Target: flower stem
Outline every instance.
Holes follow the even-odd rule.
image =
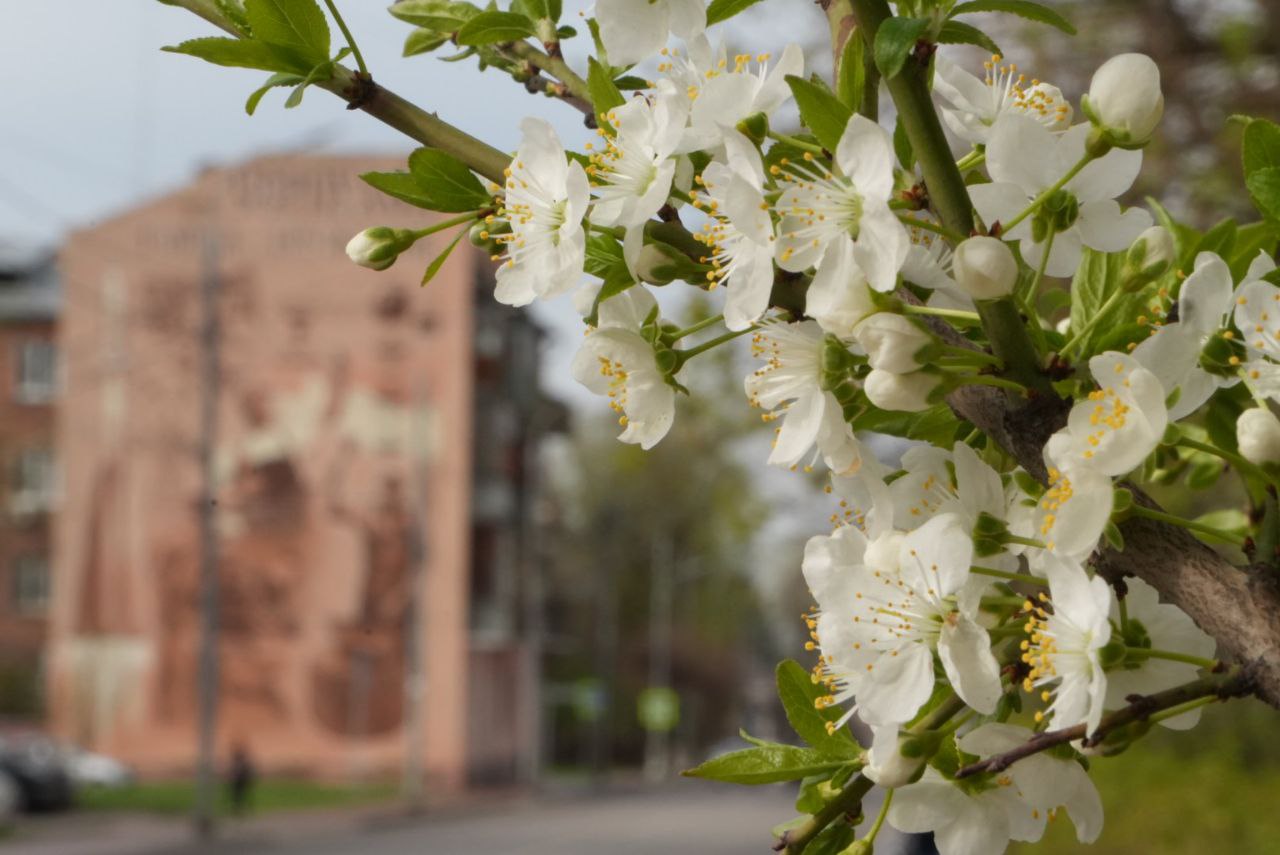
[[[969,324],[975,324],[980,323],[980,316],[975,312],[961,310],[937,308],[921,305],[903,304],[900,309],[901,313],[907,315],[928,316],[937,317]]]
[[[1187,654],[1150,648],[1138,648],[1130,647],[1126,649],[1127,653],[1139,657],[1164,660],[1188,664],[1209,670],[1213,669],[1219,665],[1217,661]]]
[[[969,363],[976,363],[997,366],[1002,364],[999,358],[980,350],[944,345],[942,349],[942,357],[954,359],[958,361],[962,360]]]
[[[958,244],[964,240],[964,236],[941,225],[925,220],[915,218],[898,213],[898,219],[906,226],[932,232],[942,236],[954,244]]]
[[[826,151],[820,146],[797,138],[793,136],[788,135],[769,130],[766,135],[771,139],[816,155],[825,155]]]
[[[717,324],[723,321],[723,315],[719,314],[698,322],[690,326],[664,335],[664,337],[668,342],[673,343],[683,338],[701,331]]]
[[[1040,285],[1049,261],[1057,231],[1051,231],[1047,237],[1042,259],[1028,288],[1025,298],[1025,305],[1031,318],[1038,318],[1038,294]]]
[[[427,236],[470,221],[478,219],[484,212],[483,210],[476,210],[444,220],[419,230],[414,231],[415,238],[419,239]]]
[[[1219,448],[1210,444],[1191,439],[1185,436],[1181,436],[1176,444],[1191,449],[1203,452],[1217,457],[1230,464],[1242,474],[1248,474],[1269,483],[1277,482],[1260,467],[1250,462],[1238,454]]]
[[[1155,723],[1179,716],[1198,708],[1211,704],[1221,699],[1215,695],[1207,695],[1153,714],[1147,718],[1149,722]]]
[[[1135,516],[1182,527],[1194,532],[1238,546],[1242,546],[1245,540],[1242,536],[1177,516],[1152,509],[1135,503],[1129,512]]]
[[[1047,548],[1043,542],[1031,538],[1027,538],[1010,534],[1004,534],[1003,539],[1008,542],[1042,549]]]
[[[359,69],[360,74],[367,77],[369,72],[358,46],[336,5],[335,0],[325,0],[326,5],[346,40]]]
[[[962,172],[976,167],[985,162],[986,155],[985,150],[975,149],[956,162],[956,168]]]
[[[1087,152],[1078,162],[1068,170],[1066,174],[1051,186],[1036,196],[1028,206],[1011,220],[1001,224],[1003,231],[1007,233],[1036,211],[1050,195],[1061,189],[1073,178],[1090,162],[1095,158]]]
[[[685,350],[676,351],[680,358],[680,364],[682,365],[693,357],[755,330],[755,325],[742,330],[727,333]]]
[[[1084,339],[1110,310],[1128,293],[1123,290],[1117,290],[1112,294],[1079,331],[1073,331],[1072,336],[1058,352],[1063,356],[1068,356],[1077,345],[1081,343]]]
[[[894,796],[894,790],[891,789],[886,792],[882,805],[874,823],[865,838],[866,843],[869,845],[873,844],[879,832],[885,821],[886,817]]]
[[[1047,586],[1048,582],[1044,579],[1026,574],[1004,571],[992,568],[988,568],[975,565],[970,568],[971,572],[981,575],[1013,581],[1028,583],[1043,586]]]

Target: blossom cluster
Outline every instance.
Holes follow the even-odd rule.
[[[496,298],[517,307],[570,292],[587,328],[573,365],[573,376],[616,411],[622,441],[653,448],[671,429],[697,355],[748,336],[753,363],[743,382],[746,400],[774,430],[768,463],[794,470],[824,469],[838,506],[830,531],[807,541],[801,569],[815,605],[805,617],[816,713],[833,739],[855,715],[872,729],[872,743],[851,765],[891,794],[862,851],[884,821],[906,832],[933,831],[942,855],[999,854],[1011,840],[1037,841],[1058,811],[1066,811],[1083,843],[1098,838],[1103,812],[1085,757],[1127,746],[1107,725],[1132,699],[1184,686],[1219,668],[1214,641],[1142,579],[1103,578],[1096,566],[1100,553],[1124,548],[1120,524],[1135,516],[1158,520],[1243,548],[1243,529],[1178,518],[1153,506],[1139,488],[1230,465],[1254,497],[1280,482],[1280,287],[1273,234],[1243,251],[1174,225],[1166,211],[1124,205],[1164,109],[1159,70],[1149,57],[1127,53],[1106,61],[1078,99],[992,55],[977,75],[914,38],[903,46],[920,63],[951,149],[923,151],[908,125],[891,134],[857,98],[806,77],[802,50],[732,55],[708,35],[706,8],[694,0],[599,0],[593,23],[602,55],[591,84],[593,138],[572,152],[545,120],[524,119],[520,145],[472,232],[497,263]],[[963,407],[974,394],[1061,404],[1060,418],[1035,459],[1019,458]],[[684,327],[665,319],[655,292],[675,281],[724,297],[718,315]],[[348,250],[358,263],[386,268],[418,233],[384,229],[357,235]],[[1194,726],[1207,693],[1146,717],[1172,729]],[[960,216],[936,197],[939,156],[963,189]],[[890,464],[873,454],[869,431],[918,441]],[[989,770],[980,761],[1015,751],[1051,730],[1072,736]],[[794,101],[801,128],[779,133]],[[1231,415],[1208,425],[1209,407]]]

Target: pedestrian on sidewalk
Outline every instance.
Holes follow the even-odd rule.
[[[257,777],[257,771],[246,743],[237,741],[233,746],[228,774],[228,791],[233,813],[239,817],[248,813],[252,806],[252,796]]]

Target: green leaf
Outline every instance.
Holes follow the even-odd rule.
[[[820,709],[815,706],[818,699],[827,695],[826,689],[814,682],[809,672],[793,660],[785,660],[777,665],[776,676],[777,690],[789,723],[798,735],[813,748],[832,756],[853,759],[861,755],[862,750],[844,728],[828,733],[827,725],[836,723],[844,713],[839,707],[827,707]]]
[[[554,23],[558,21],[561,15],[561,0],[514,0],[511,6],[511,10],[525,15],[535,21],[545,19]]]
[[[215,4],[242,35],[247,37],[252,35],[251,27],[243,5],[242,0],[215,0]]]
[[[468,3],[451,0],[402,0],[389,7],[389,11],[394,17],[422,28],[451,34],[459,29],[463,24],[480,14],[480,9]]]
[[[1270,222],[1262,221],[1244,225],[1238,229],[1235,242],[1228,260],[1234,281],[1240,281],[1244,276],[1249,266],[1261,252],[1271,257],[1275,253],[1278,235],[1276,225]]]
[[[1054,10],[1038,3],[1027,0],[971,0],[959,4],[952,9],[951,16],[980,12],[1000,12],[1012,14],[1034,21],[1047,24],[1071,35],[1076,35],[1076,30],[1069,20]]]
[[[402,53],[404,57],[419,55],[433,51],[450,41],[449,35],[424,27],[416,28],[406,37]]]
[[[328,79],[332,76],[335,65],[335,61],[327,61],[316,66],[294,89],[286,100],[284,107],[290,109],[300,105],[306,88],[314,83]]]
[[[1243,170],[1246,176],[1263,169],[1280,166],[1280,125],[1264,119],[1255,119],[1246,126],[1243,136],[1242,151]]]
[[[854,113],[860,112],[866,88],[866,66],[864,41],[854,31],[846,40],[841,54],[837,77],[836,95]]]
[[[587,83],[593,109],[602,128],[607,130],[611,127],[608,122],[599,119],[601,114],[605,114],[624,103],[625,99],[606,68],[593,57],[589,57]]]
[[[534,23],[526,16],[511,12],[485,11],[470,19],[457,31],[456,40],[459,45],[475,46],[518,41],[532,37],[535,33]]]
[[[939,405],[917,413],[890,412],[871,407],[850,421],[850,427],[856,431],[870,431],[929,442],[950,447],[961,424],[947,405]]]
[[[1280,165],[1256,170],[1247,176],[1245,183],[1258,210],[1270,219],[1280,219]]]
[[[598,322],[598,313],[600,304],[606,300],[632,287],[635,283],[630,273],[625,266],[621,268],[610,271],[604,278],[600,289],[595,296],[590,313],[583,321],[589,326],[596,326]]]
[[[850,762],[832,757],[814,749],[778,744],[770,744],[730,753],[711,759],[697,767],[683,772],[683,776],[749,785],[754,785],[799,780],[812,775],[835,772]]]
[[[330,33],[325,16],[316,0],[246,0],[245,12],[255,40],[290,48],[311,60],[308,69],[328,59],[330,51]]]
[[[1202,236],[1196,245],[1193,258],[1203,252],[1212,252],[1229,258],[1236,240],[1237,226],[1233,219],[1228,218],[1218,223]]]
[[[460,241],[470,228],[470,223],[459,229],[452,241],[445,248],[427,267],[420,284],[425,287],[437,274]]]
[[[843,852],[853,843],[856,835],[855,829],[845,822],[838,822],[830,825],[817,835],[803,850],[804,855],[839,855]]]
[[[706,11],[706,22],[708,26],[721,22],[735,16],[751,6],[755,5],[760,0],[712,0]]]
[[[608,233],[593,233],[586,239],[584,268],[588,274],[604,279],[619,268],[626,270],[622,247],[618,240]]]
[[[901,70],[908,56],[921,38],[925,35],[930,23],[929,19],[894,17],[884,21],[876,33],[873,52],[876,66],[886,79],[896,76]]]
[[[302,82],[305,78],[297,74],[277,72],[270,77],[264,84],[250,95],[245,105],[246,114],[253,115],[260,101],[270,89],[277,87],[292,86]]]
[[[824,83],[817,79],[809,80],[789,74],[786,80],[792,91],[803,122],[813,133],[823,147],[831,152],[835,151],[852,115],[852,110],[838,98]]]
[[[1125,252],[1103,253],[1085,247],[1071,285],[1072,302],[1070,327],[1072,334],[1081,329],[1097,314],[1110,296],[1119,287]],[[1092,328],[1077,352],[1082,365],[1097,349],[1097,343],[1110,327],[1117,326],[1124,321],[1136,320],[1136,313],[1132,311],[1134,298],[1141,300],[1141,293],[1132,298],[1119,301],[1107,315]]]
[[[433,201],[421,188],[413,176],[406,172],[368,172],[358,176],[365,182],[376,189],[399,200],[423,209],[432,210]]]
[[[220,37],[206,37],[185,41],[175,46],[163,47],[163,51],[194,56],[221,66],[250,68],[267,71],[287,72],[305,76],[314,65],[293,50],[254,40]]]
[[[1000,54],[1001,50],[997,43],[981,30],[968,24],[959,21],[949,20],[943,24],[938,33],[937,40],[940,44],[969,44],[979,46],[993,54]]]
[[[442,151],[429,148],[419,148],[409,156],[409,169],[423,194],[431,200],[431,209],[443,212],[462,212],[484,208],[492,203],[491,197],[482,184],[464,164]]]

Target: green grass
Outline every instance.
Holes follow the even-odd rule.
[[[1010,855],[1062,855],[1078,853],[1096,855],[1280,855],[1280,714],[1253,701],[1210,709],[1201,726],[1189,732],[1157,732],[1117,757],[1094,759],[1090,772],[1101,793],[1107,818],[1097,844],[1087,847],[1076,842],[1070,822],[1063,815],[1054,820],[1041,843],[1009,847]]]
[[[288,779],[267,779],[259,782],[254,791],[251,812],[256,813],[289,810],[346,807],[392,800],[398,791],[392,783],[340,786]],[[194,806],[194,785],[190,780],[142,783],[115,789],[86,789],[78,795],[78,805],[87,810],[116,811],[132,811],[171,814],[190,813]],[[218,810],[224,814],[231,813],[224,787],[219,789]]]

